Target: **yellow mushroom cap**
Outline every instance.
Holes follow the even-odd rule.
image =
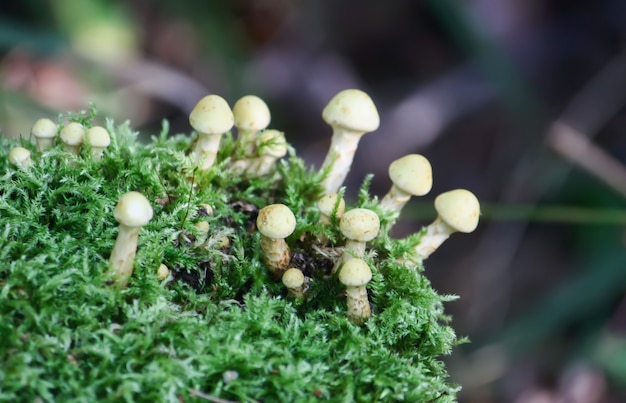
[[[153,214],[153,210],[148,200],[140,192],[132,191],[121,196],[114,210],[114,217],[120,224],[131,227],[141,227],[147,224],[152,218]]]
[[[266,237],[274,239],[283,239],[290,235],[295,230],[296,220],[292,211],[286,206],[282,204],[272,204],[261,209],[257,218],[256,224],[259,231]]]
[[[338,275],[339,280],[343,285],[356,287],[365,285],[372,279],[372,273],[368,264],[363,260],[359,258],[354,258],[344,262]]]
[[[469,233],[475,230],[478,224],[480,213],[480,205],[478,200],[472,192],[464,189],[457,189],[440,194],[436,198],[434,204],[441,220],[457,231],[465,233]]]
[[[165,280],[168,276],[169,276],[170,272],[169,268],[164,264],[161,264],[158,269],[157,272],[157,278],[161,281]]]
[[[404,192],[416,196],[421,196],[426,194],[431,190],[433,181],[432,176],[432,168],[430,163],[424,156],[417,154],[410,154],[392,162],[389,167],[389,176],[395,186]]]
[[[86,130],[85,137],[91,146],[94,147],[104,148],[109,146],[111,141],[110,136],[107,130],[100,126],[94,126]]]
[[[198,132],[208,134],[221,134],[226,132],[231,129],[234,123],[234,116],[227,102],[221,97],[217,95],[208,95],[201,99],[196,105],[189,116],[190,125]]]
[[[271,120],[271,116],[270,111],[266,103],[260,98],[254,95],[246,95],[238,100],[234,105],[233,110],[235,126],[239,129],[248,130],[263,130],[268,126]]]
[[[380,221],[378,215],[374,212],[368,209],[362,208],[355,208],[345,213],[340,222],[340,229],[343,235],[347,238],[355,241],[366,242],[370,241],[376,237],[380,228]]]
[[[323,111],[322,116],[326,123],[332,126],[337,125],[354,131],[369,132],[376,130],[379,126],[380,120],[377,109],[372,100],[365,92],[357,89],[348,89],[340,92],[332,98]]]
[[[67,145],[74,146],[82,144],[85,133],[84,127],[80,123],[72,122],[68,124],[61,130],[60,135],[61,140]]]
[[[261,134],[258,141],[259,147],[258,154],[265,156],[270,156],[276,158],[280,158],[285,156],[287,152],[287,143],[284,136],[284,133],[277,130],[269,129],[271,130],[264,130]]]
[[[322,196],[317,202],[317,206],[321,214],[329,217],[332,213],[334,208],[337,203],[337,199],[340,198],[337,206],[336,217],[340,219],[343,217],[345,210],[345,200],[336,193],[332,193]]]
[[[21,168],[27,168],[31,163],[31,155],[30,151],[23,147],[19,147],[12,148],[9,154],[9,161],[11,164]]]
[[[305,277],[301,270],[295,268],[291,268],[286,270],[282,277],[282,281],[286,288],[294,288],[301,287],[305,281]]]
[[[57,135],[58,128],[57,124],[51,120],[46,118],[42,118],[37,120],[31,129],[31,133],[34,137],[39,138],[53,138]]]

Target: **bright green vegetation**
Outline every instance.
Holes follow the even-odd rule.
[[[229,173],[225,159],[233,152],[233,140],[224,139],[217,164],[206,173],[194,172],[184,152],[190,148],[190,136],[168,136],[167,127],[147,145],[139,144],[129,126],[106,122],[113,141],[100,162],[93,160],[86,145],[79,158],[63,151],[60,144],[41,154],[31,141],[1,139],[0,172],[0,401],[191,401],[196,390],[215,398],[239,401],[314,401],[325,398],[335,401],[453,401],[459,388],[450,381],[441,359],[458,341],[443,312],[443,303],[455,297],[437,295],[419,267],[404,267],[395,261],[419,241],[419,234],[402,241],[390,240],[384,229],[364,257],[374,272],[368,289],[373,315],[362,328],[346,320],[343,287],[336,278],[326,276],[332,265],[333,250],[317,244],[316,235],[323,233],[342,246],[338,229],[320,226],[315,202],[320,195],[320,175],[306,169],[302,161],[294,155],[280,163],[276,175],[248,180]],[[313,279],[308,300],[290,300],[282,283],[273,281],[262,263],[258,232],[253,228],[257,210],[270,203],[284,203],[297,215],[297,229],[287,240],[294,254],[293,263]],[[146,196],[154,208],[154,219],[141,230],[134,272],[127,289],[119,290],[107,276],[108,259],[119,229],[112,212],[121,195],[135,189]],[[24,171],[8,164],[8,151],[18,144],[31,150],[34,166]],[[379,213],[383,228],[393,218],[378,209],[376,200],[367,194],[367,179],[356,202],[347,207],[368,207]],[[162,262],[170,268],[173,278],[160,283],[155,273]],[[207,219],[210,227],[207,241],[193,224]],[[215,214],[205,217],[197,206],[203,202],[212,206]],[[89,127],[93,114],[70,116]],[[226,235],[231,246],[219,249],[217,244]]]

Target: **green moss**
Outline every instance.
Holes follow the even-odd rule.
[[[0,167],[0,400],[86,401],[107,400],[140,401],[188,401],[200,393],[229,400],[306,401],[329,399],[336,401],[454,401],[458,387],[449,381],[440,356],[448,354],[457,341],[443,310],[443,302],[452,298],[438,295],[418,268],[405,268],[396,261],[419,241],[419,234],[402,241],[392,240],[384,231],[372,244],[365,257],[374,272],[368,288],[374,315],[363,328],[347,321],[342,285],[325,275],[332,265],[332,250],[321,253],[315,235],[324,232],[331,241],[340,239],[337,229],[318,225],[315,203],[321,192],[319,175],[307,169],[295,155],[281,162],[275,175],[249,180],[229,172],[227,159],[234,149],[233,140],[225,138],[216,165],[207,173],[194,172],[184,152],[191,146],[188,135],[168,136],[167,127],[149,145],[140,145],[128,124],[106,123],[113,141],[101,162],[91,159],[87,145],[79,158],[63,152],[60,146],[39,154],[30,141],[1,139]],[[270,203],[284,203],[297,215],[297,231],[287,239],[294,253],[294,262],[313,279],[308,300],[288,300],[283,284],[272,281],[264,267],[254,222],[258,209]],[[112,211],[120,196],[133,189],[142,192],[154,206],[154,219],[141,230],[133,277],[125,290],[110,285],[107,261],[118,232]],[[10,148],[19,144],[31,150],[35,165],[25,172],[7,163]],[[377,210],[383,227],[396,218],[377,209],[377,200],[369,196],[367,178],[354,205]],[[162,262],[172,270],[173,278],[160,284],[155,272]],[[206,219],[210,226],[207,242],[202,242],[194,223]],[[70,115],[71,119],[90,125],[94,113]],[[213,216],[203,216],[197,207],[201,202],[214,206]],[[226,235],[231,246],[220,250],[215,245]]]

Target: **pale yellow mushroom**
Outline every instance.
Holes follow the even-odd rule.
[[[339,194],[333,193],[322,196],[317,202],[317,207],[320,213],[319,223],[326,226],[331,226],[331,218],[334,211],[336,219],[340,219],[343,217],[345,210],[345,200]],[[326,243],[328,240],[324,233],[317,236],[321,243]]]
[[[282,277],[282,281],[284,285],[288,291],[288,295],[292,298],[304,298],[308,287],[307,280],[302,271],[296,268],[291,268],[284,272]]]
[[[90,144],[91,148],[91,152],[93,157],[96,161],[100,161],[102,157],[104,150],[109,146],[111,141],[110,136],[107,130],[100,126],[93,126],[86,131],[85,135],[86,141]]]
[[[161,264],[158,269],[157,272],[157,279],[158,277],[159,281],[162,281],[168,278],[170,274],[170,270],[169,269],[165,264]]]
[[[79,123],[75,122],[71,122],[61,129],[60,136],[61,140],[64,145],[64,150],[71,153],[75,155],[80,155],[80,148],[83,142],[85,134],[85,128]]]
[[[30,151],[23,147],[19,147],[12,148],[9,154],[9,162],[13,165],[21,169],[25,170],[34,164],[33,163]]]
[[[256,221],[256,225],[261,235],[261,246],[263,254],[263,259],[265,264],[272,275],[276,280],[280,280],[287,269],[291,258],[291,251],[285,240],[295,230],[296,222],[295,216],[288,207],[282,204],[272,204],[260,210]]]
[[[411,196],[422,196],[426,194],[431,190],[433,181],[432,176],[432,168],[430,163],[424,156],[417,154],[409,154],[391,163],[389,167],[389,175],[393,184],[390,190],[383,198],[380,203],[381,207],[395,212],[399,214],[404,206],[410,199]]]
[[[338,275],[339,281],[346,287],[347,307],[347,316],[350,321],[358,325],[364,324],[371,315],[371,311],[366,286],[372,278],[372,273],[370,268],[366,262],[358,258],[354,258],[346,262],[342,267]]]
[[[36,121],[31,130],[31,133],[35,138],[37,145],[37,151],[42,152],[49,148],[53,146],[55,137],[56,137],[58,130],[58,125],[51,120],[46,118],[43,118]]]
[[[257,144],[257,136],[260,131],[266,129],[270,123],[271,119],[270,111],[266,103],[260,97],[253,95],[246,95],[239,99],[233,107],[234,123],[237,128],[238,134],[237,142],[239,147],[243,152],[244,158],[249,158],[255,156]]]
[[[246,175],[250,177],[255,177],[267,175],[273,172],[275,168],[277,160],[283,157],[287,154],[287,143],[282,132],[275,130],[264,130],[259,137],[258,157],[251,160],[247,169],[246,170]]]
[[[132,191],[121,196],[114,210],[114,216],[119,224],[119,231],[110,259],[111,272],[118,286],[125,288],[133,271],[133,265],[137,247],[139,231],[144,226],[152,219],[153,214],[153,210],[148,200],[139,192]]]
[[[340,230],[347,240],[342,255],[335,264],[332,270],[333,275],[346,262],[353,258],[363,258],[366,247],[366,243],[372,240],[377,236],[380,229],[380,221],[378,215],[374,212],[368,209],[362,208],[357,208],[347,211],[340,221]]]
[[[190,124],[198,134],[198,137],[191,155],[200,170],[207,170],[215,163],[222,135],[230,130],[234,123],[233,113],[225,100],[221,97],[217,95],[208,95],[200,100],[196,105],[190,114],[189,119]]]
[[[415,249],[416,254],[424,259],[431,255],[450,235],[456,232],[469,233],[474,231],[478,225],[480,213],[480,203],[474,194],[467,190],[463,189],[456,189],[438,195],[435,200],[435,208],[438,213],[437,219],[427,227],[425,234],[423,235]]]
[[[373,131],[379,127],[379,117],[376,107],[371,99],[365,92],[355,89],[349,89],[340,92],[329,102],[323,111],[323,120],[333,128],[333,133],[329,150],[321,167],[322,171],[329,169],[322,182],[325,194],[336,193],[343,183],[350,169],[360,139],[365,133]]]

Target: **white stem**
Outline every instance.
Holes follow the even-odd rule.
[[[105,147],[94,147],[92,146],[91,152],[94,159],[94,160],[99,161],[102,159],[102,156],[105,149]]]
[[[422,237],[419,244],[414,249],[416,253],[425,259],[431,255],[444,241],[448,239],[451,234],[457,231],[452,228],[438,217],[435,221],[428,226],[426,232]]]
[[[117,283],[120,287],[125,288],[133,271],[133,265],[137,247],[138,237],[140,227],[130,227],[120,224],[118,236],[109,260],[113,274]]]
[[[284,239],[273,239],[262,235],[260,244],[262,249],[264,262],[270,272],[275,279],[280,280],[285,271],[287,270],[291,259],[291,250]]]
[[[306,277],[303,283],[303,284],[297,287],[287,288],[288,292],[288,296],[295,299],[303,298],[305,297],[307,292],[308,292],[309,286],[307,278]]]
[[[411,194],[405,192],[400,189],[393,184],[388,193],[384,197],[381,201],[379,205],[382,208],[392,211],[394,211],[399,214],[404,206],[411,198]]]
[[[247,130],[238,128],[238,141],[240,149],[242,150],[245,157],[247,158],[255,156],[256,152],[256,138],[259,131],[257,130]]]
[[[37,147],[37,151],[42,152],[46,150],[47,149],[52,147],[54,143],[54,138],[36,138]]]
[[[221,140],[222,134],[213,134],[199,133],[192,155],[195,160],[198,167],[202,170],[207,170],[214,164]]]
[[[80,145],[74,145],[64,144],[64,150],[67,152],[69,152],[75,155],[79,155],[80,151]]]
[[[267,175],[273,171],[277,158],[270,156],[260,156],[260,157],[253,159],[248,168],[246,172],[249,176],[255,177]]]
[[[363,242],[347,239],[346,243],[342,254],[333,267],[331,274],[335,274],[344,263],[353,258],[363,258],[365,252],[366,244],[367,243]]]
[[[330,147],[325,159],[321,167],[321,170],[331,167],[322,184],[325,194],[337,193],[344,181],[350,169],[359,142],[363,132],[348,131],[340,127],[332,127],[334,129]]]
[[[349,286],[346,288],[347,304],[347,316],[350,321],[358,325],[362,325],[371,315],[371,311],[367,291],[365,286]]]

